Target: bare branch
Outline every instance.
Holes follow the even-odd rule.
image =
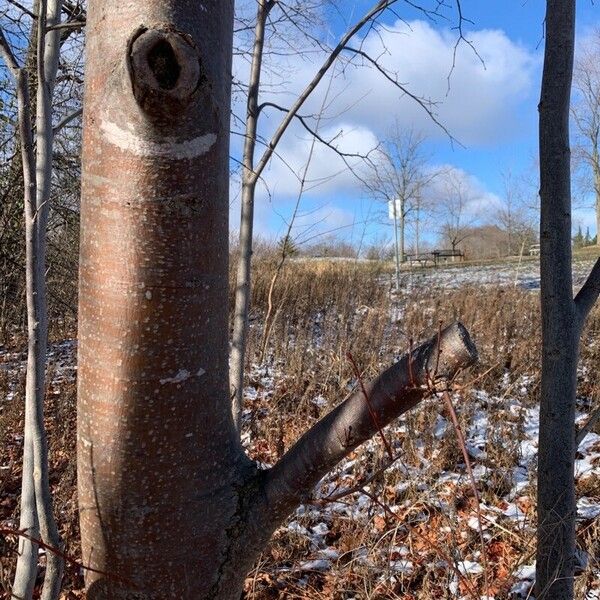
[[[375,67],[381,74],[404,94],[417,103],[427,114],[432,121],[449,137],[451,141],[456,142],[461,146],[463,146],[449,131],[439,120],[433,110],[435,103],[418,96],[410,91],[394,76],[380,65],[378,61],[362,50],[347,46],[344,48],[362,57]]]
[[[15,0],[8,0],[12,5],[18,8],[23,12],[33,19],[38,19],[37,15],[30,10],[22,4],[19,2]]]
[[[472,42],[464,37],[463,23],[468,23],[473,24],[473,21],[465,17],[462,9],[461,0],[455,0],[458,14],[458,25],[454,28],[458,31],[458,36],[455,42],[453,50],[452,65],[447,77],[447,95],[449,94],[450,90],[451,79],[456,67],[456,61],[458,49],[461,43],[464,42],[473,52],[480,62],[484,69],[486,69],[485,62]]]
[[[600,293],[600,258],[598,258],[584,284],[575,297],[575,304],[582,324],[593,307]]]
[[[72,121],[81,115],[83,110],[82,107],[80,107],[68,115],[63,118],[53,129],[53,135],[55,135]]]
[[[353,165],[347,159],[354,158],[359,159],[373,165],[372,161],[370,157],[371,153],[377,150],[378,145],[371,149],[367,154],[363,154],[354,152],[344,152],[334,144],[335,140],[341,133],[341,131],[332,138],[328,140],[324,138],[314,129],[308,124],[306,116],[296,114],[294,116],[307,132],[315,139],[338,155],[342,160],[347,169],[362,183],[366,184],[363,178]],[[289,110],[272,102],[264,102],[259,107],[260,110],[266,107],[272,107],[286,113]]]
[[[583,424],[576,434],[575,449],[577,450],[580,445],[584,439],[594,426],[600,419],[600,405],[591,413],[584,425]]]
[[[19,66],[16,59],[14,54],[4,34],[4,32],[0,27],[0,55],[7,65],[16,80],[18,76]]]
[[[436,379],[449,379],[460,369],[472,365],[477,359],[477,351],[462,323],[455,323],[414,350],[404,355],[400,360],[365,387],[370,400],[370,406],[366,403],[362,390],[356,391],[304,434],[296,443],[265,476],[265,493],[268,502],[278,517],[285,515],[309,494],[316,483],[344,457],[359,445],[377,433],[379,426],[384,426],[417,404],[429,393],[428,380],[433,373]],[[377,416],[377,424],[373,418],[370,408]]]
[[[57,30],[72,29],[82,29],[86,24],[86,20],[75,20],[61,23],[46,28],[47,31]]]

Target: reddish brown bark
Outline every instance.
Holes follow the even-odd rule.
[[[236,506],[229,485],[240,475],[234,467],[243,457],[236,444],[227,391],[228,334],[227,313],[228,147],[232,2],[124,2],[110,0],[89,2],[84,124],[79,339],[79,423],[78,471],[84,563],[132,580],[140,590],[138,598],[163,598],[200,597],[213,582],[199,575],[195,566],[201,563],[207,573],[217,574],[225,551],[225,531],[215,535],[213,523],[228,521]],[[90,572],[90,598],[132,598],[131,591],[120,591]]]

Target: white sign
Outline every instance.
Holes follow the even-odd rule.
[[[401,202],[399,198],[392,201],[388,201],[388,211],[389,219],[399,219],[401,215]],[[394,203],[395,205],[396,214],[394,216]]]

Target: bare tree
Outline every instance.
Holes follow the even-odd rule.
[[[527,205],[527,197],[522,184],[522,180],[509,171],[503,174],[504,186],[504,204],[496,213],[494,221],[502,228],[506,237],[506,245],[505,254],[509,256],[523,251],[527,245],[535,242],[534,223],[533,215]]]
[[[455,170],[449,169],[441,176],[440,197],[436,200],[437,206],[436,211],[439,215],[441,224],[440,232],[444,241],[450,244],[452,251],[456,252],[461,244],[472,234],[476,216],[474,204],[479,199],[470,187],[463,174]]]
[[[575,542],[575,523],[576,511],[574,478],[575,442],[575,407],[579,342],[585,320],[600,292],[600,258],[596,263],[588,279],[574,299],[572,289],[570,145],[569,140],[569,110],[575,37],[575,0],[548,0],[545,23],[546,38],[539,118],[541,222],[540,227],[541,258],[542,367],[538,475],[538,516],[536,582],[535,598],[550,600],[572,600],[574,592]]]
[[[600,149],[599,145],[600,137],[600,30],[596,30],[591,39],[581,50],[575,62],[573,83],[575,92],[571,111],[577,134],[575,150],[575,156],[581,158],[591,174],[591,189],[593,190],[596,219],[597,244],[600,245],[600,184]]]
[[[239,599],[245,576],[278,524],[303,500],[319,479],[350,451],[427,394],[428,380],[449,376],[474,360],[477,354],[464,327],[456,323],[403,358],[360,392],[354,393],[306,433],[271,470],[262,470],[244,454],[232,417],[228,385],[227,243],[230,80],[233,8],[232,2],[203,3],[105,0],[90,3],[84,121],[79,343],[78,478],[83,560],[93,569],[85,572],[89,600],[134,598]]]
[[[48,213],[47,236],[46,276],[49,322],[50,327],[74,321],[76,316],[76,295],[79,187],[80,123],[79,113],[83,78],[82,71],[83,34],[76,28],[82,25],[83,9],[67,1],[62,3],[62,17],[59,29],[60,60],[53,88],[52,115],[53,119],[52,182]],[[25,307],[25,284],[20,265],[24,264],[25,247],[22,230],[22,191],[23,183],[17,123],[16,88],[12,84],[11,72],[4,61],[0,61],[0,87],[4,86],[0,106],[2,113],[2,130],[0,144],[0,274],[0,338],[11,329],[24,327]],[[0,12],[1,27],[14,52],[17,63],[27,70],[31,96],[33,100],[32,113],[36,117],[35,100],[37,93],[36,59],[38,2],[6,2]]]
[[[27,71],[19,66],[4,33],[0,30],[0,50],[5,61],[13,73],[17,87],[20,142],[23,168],[26,251],[26,281],[28,340],[25,411],[24,458],[21,510],[21,527],[30,528],[36,538],[38,529],[44,543],[56,548],[60,547],[60,539],[53,515],[48,476],[48,454],[44,423],[45,370],[48,328],[45,273],[46,237],[52,170],[52,95],[58,63],[59,43],[59,31],[50,29],[60,22],[61,0],[40,0],[38,5],[36,59],[37,69],[35,146],[31,130],[31,104]],[[37,574],[37,545],[23,539],[12,592],[14,598],[31,598]],[[59,554],[51,553],[47,556],[46,572],[42,594],[43,600],[55,600],[59,597],[63,564]]]
[[[389,137],[378,151],[372,163],[372,173],[366,180],[366,187],[374,197],[390,206],[393,217],[396,249],[396,283],[399,288],[399,265],[405,261],[406,230],[408,218],[414,217],[416,228],[416,246],[419,247],[419,225],[422,218],[424,189],[438,176],[439,172],[428,167],[428,160],[423,149],[425,137],[412,129],[403,132],[397,121]]]
[[[388,0],[379,0],[372,9],[357,22],[328,56],[322,66],[291,107],[287,109],[270,103],[259,104],[261,68],[265,43],[265,25],[271,11],[276,4],[274,0],[258,0],[251,68],[247,98],[246,124],[243,159],[240,229],[240,255],[238,263],[235,294],[234,321],[230,362],[230,384],[233,401],[232,410],[237,427],[241,426],[243,383],[247,332],[251,287],[251,265],[254,216],[254,203],[257,183],[281,138],[304,104],[351,39],[367,23],[383,12],[394,1]],[[267,108],[279,109],[286,114],[259,160],[255,159],[259,115]],[[300,118],[302,123],[307,124],[306,120]]]

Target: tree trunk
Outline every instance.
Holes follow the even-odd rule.
[[[240,449],[232,419],[228,388],[228,174],[230,86],[233,2],[131,1],[90,1],[87,23],[87,48],[82,180],[79,339],[78,475],[83,561],[109,574],[87,573],[88,598],[206,598],[218,581],[227,550],[227,525],[235,522],[238,489],[252,468]]]
[[[421,199],[417,198],[416,213],[415,235],[415,239],[416,253],[418,257],[420,253],[420,200]]]
[[[89,3],[84,124],[79,336],[78,477],[83,562],[96,570],[85,572],[88,600],[150,599],[165,600],[239,599],[246,574],[275,529],[332,466],[378,430],[362,392],[355,393],[302,437],[272,470],[262,471],[244,455],[232,417],[228,381],[227,243],[229,106],[233,2],[192,3],[104,0]],[[370,404],[381,426],[417,403],[427,392],[426,382],[432,377],[448,377],[475,360],[476,352],[465,329],[457,323],[401,359],[367,388]]]
[[[571,211],[569,113],[574,44],[575,0],[547,0],[546,41],[541,97],[539,106],[541,223],[540,228],[541,309],[542,317],[542,360],[538,479],[538,536],[536,580],[536,598],[551,600],[572,600],[574,591],[575,516],[574,462],[576,377],[580,327],[572,292],[571,255]]]
[[[25,208],[35,202],[35,158],[32,135],[32,110],[29,80],[35,72],[38,19],[33,19],[24,68],[19,69],[15,61],[11,68],[15,76],[18,111],[19,141],[23,182],[23,209],[24,223],[27,219]],[[26,442],[24,438],[19,529],[30,533],[32,537],[39,538],[39,527],[35,502],[33,475],[34,468],[33,447],[29,435]],[[32,596],[37,574],[38,549],[37,545],[22,537],[18,545],[18,555],[12,589],[12,600],[29,600]],[[32,406],[26,402],[25,411],[25,434],[31,430],[32,418]],[[6,63],[10,65],[10,57],[5,56],[9,49],[8,42],[1,31],[3,56]],[[35,0],[33,7],[34,14],[39,14],[39,0]]]
[[[400,288],[400,248],[398,227],[399,225],[398,221],[397,206],[395,198],[392,202],[393,204],[394,231],[395,243],[395,265],[396,287],[396,292],[399,292]]]
[[[234,421],[238,432],[241,428],[243,405],[243,388],[248,316],[251,292],[251,262],[253,242],[254,201],[257,178],[254,172],[254,160],[259,112],[258,105],[266,20],[274,2],[266,0],[258,0],[253,52],[247,103],[245,139],[243,157],[240,232],[239,246],[240,252],[236,281],[231,355],[230,362],[230,383]]]
[[[61,0],[40,1],[36,4],[38,17],[31,35],[37,39],[35,55],[36,61],[32,60],[31,42],[27,62],[37,65],[35,153],[31,130],[31,103],[27,70],[11,66],[16,76],[19,119],[19,131],[22,154],[24,189],[24,211],[26,258],[26,294],[28,333],[28,351],[26,380],[24,450],[20,527],[36,538],[41,535],[43,542],[55,548],[60,548],[60,539],[53,514],[49,482],[47,445],[44,424],[45,374],[47,343],[47,309],[45,275],[46,229],[49,206],[52,170],[52,95],[58,63],[59,31],[46,34],[46,27],[56,24],[60,19]],[[16,569],[12,594],[13,598],[27,599],[31,597],[37,574],[37,547],[29,541],[21,541],[19,545],[20,553]],[[48,553],[41,600],[56,600],[59,595],[62,576],[63,560],[58,554]]]
[[[31,399],[36,393],[36,374],[37,364],[35,360],[37,344],[30,331],[29,342],[26,381],[25,421],[23,451],[23,462],[19,527],[33,537],[39,538],[39,525],[37,515],[34,482],[34,450],[31,438],[34,430],[34,415],[35,407]],[[26,251],[29,263],[30,255],[34,253],[33,242],[34,224],[30,222],[32,209],[35,205],[35,160],[31,130],[30,100],[27,73],[24,69],[20,69],[16,79],[17,91],[20,141],[23,169],[24,191],[24,217],[26,232]],[[19,550],[12,592],[12,600],[31,600],[37,575],[38,547],[22,537],[19,541]]]
[[[55,548],[60,548],[61,542],[53,512],[49,480],[48,451],[44,423],[45,375],[48,329],[46,282],[46,234],[49,210],[52,178],[52,158],[53,140],[52,117],[52,99],[55,79],[58,67],[60,32],[56,30],[47,33],[45,29],[60,22],[61,0],[41,0],[38,39],[38,71],[36,111],[36,202],[29,226],[33,227],[35,257],[31,264],[32,272],[32,281],[28,283],[28,297],[30,293],[33,301],[28,303],[28,320],[34,324],[30,326],[30,335],[36,337],[36,371],[38,380],[36,388],[33,437],[34,461],[34,482],[37,513],[42,541]],[[42,600],[56,600],[59,596],[63,570],[63,560],[58,554],[47,552]]]

